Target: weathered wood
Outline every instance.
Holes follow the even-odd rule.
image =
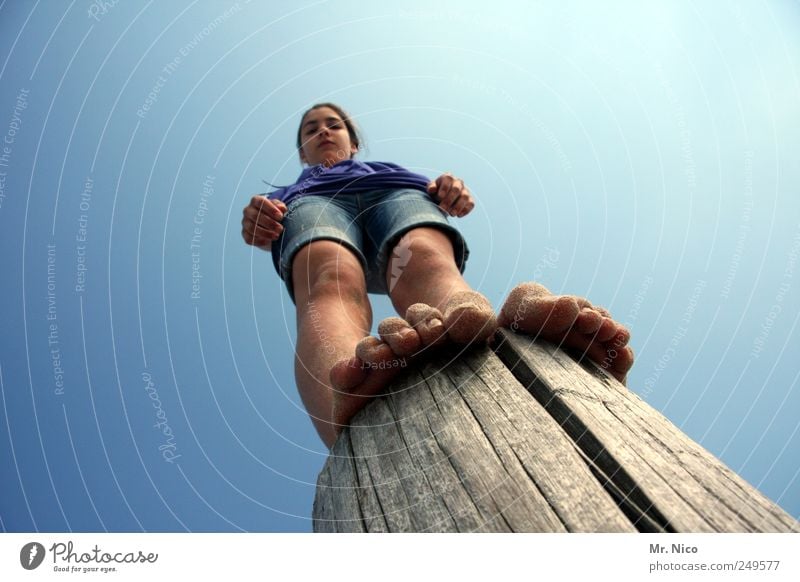
[[[797,522],[728,468],[706,450],[686,436],[662,415],[622,385],[590,364],[588,372],[566,354],[551,344],[501,330],[497,352],[515,376],[565,429],[600,473],[624,496],[628,514],[640,512],[669,531],[694,532],[774,532],[797,531]]]
[[[315,532],[464,532],[655,531],[705,532],[800,531],[795,521],[626,388],[593,365],[582,366],[552,344],[500,330],[494,353],[488,348],[441,352],[434,360],[418,362],[354,418],[350,426],[343,431],[319,477],[313,511]]]
[[[390,392],[360,412],[338,440],[319,479],[314,511],[315,531],[353,531],[353,519],[360,519],[365,531],[636,531],[608,494],[596,480],[567,435],[486,347],[464,353],[449,352],[396,380]],[[355,478],[347,489],[333,476],[338,470],[351,474],[350,462],[355,463]]]

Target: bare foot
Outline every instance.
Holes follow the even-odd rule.
[[[455,343],[460,344],[480,343],[485,341],[494,334],[497,328],[497,320],[490,302],[481,294],[474,291],[464,291],[453,294],[445,305],[443,322],[449,338]]]
[[[409,356],[400,356],[393,351],[388,344],[377,338],[369,336],[359,342],[354,357],[337,362],[331,370],[330,379],[333,390],[333,402],[332,419],[337,435],[358,411],[369,403],[371,397],[379,392],[402,370],[408,366]],[[407,345],[420,346],[419,335],[412,329],[408,337]]]
[[[484,342],[493,335],[497,327],[497,321],[493,309],[486,298],[474,291],[465,291],[454,294],[445,305],[444,314],[436,308],[422,303],[411,305],[407,311],[405,320],[398,317],[390,317],[381,321],[378,328],[379,338],[369,336],[360,341],[356,348],[355,357],[337,362],[331,370],[330,379],[334,391],[332,419],[338,433],[362,407],[369,403],[369,398],[381,391],[399,372],[406,368],[412,359],[427,350],[448,343],[467,344]]]
[[[539,283],[523,283],[513,289],[501,310],[498,324],[512,330],[540,336],[552,342],[581,350],[588,357],[623,383],[633,363],[633,352],[629,346],[630,332],[623,326],[614,321],[605,309],[593,306],[584,298],[566,295],[556,296]]]

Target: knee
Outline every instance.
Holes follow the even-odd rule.
[[[305,257],[298,256],[293,268],[293,276],[296,299],[303,297],[308,301],[313,301],[334,296],[351,301],[362,302],[367,300],[366,280],[362,266],[356,257],[346,249],[340,247],[323,249],[326,252],[306,253]]]
[[[327,295],[345,295],[360,298],[367,294],[365,276],[360,264],[342,263],[341,261],[331,260],[319,265],[314,278],[310,282],[310,295],[314,296]]]
[[[410,230],[398,241],[393,250],[391,257],[391,261],[402,267],[421,268],[427,269],[438,268],[448,268],[455,265],[453,247],[450,238],[442,231],[432,228],[423,227]]]

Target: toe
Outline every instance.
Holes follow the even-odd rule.
[[[598,312],[603,316],[608,318],[612,318],[610,312],[606,309],[602,307],[598,306],[592,306],[592,308]]]
[[[587,357],[594,362],[601,366],[608,366],[610,362],[607,351],[603,345],[597,342],[592,340],[590,336],[577,333],[570,333],[563,338],[561,346],[572,348],[581,352],[581,358]]]
[[[519,330],[531,334],[541,334],[546,337],[553,337],[566,331],[575,321],[580,312],[579,306],[570,298],[565,296],[557,297],[551,296],[549,297],[531,297],[523,299],[516,307],[513,313],[513,317],[510,321],[507,316],[502,318],[504,325],[515,331]]]
[[[508,298],[518,300],[525,297],[544,296],[549,296],[553,294],[549,289],[539,283],[533,282],[526,282],[518,285],[512,290]]]
[[[624,383],[627,374],[633,364],[633,353],[630,347],[624,347],[620,349],[614,349],[605,344],[592,340],[590,336],[574,333],[565,336],[559,347],[568,347],[580,351],[582,358],[587,357],[619,381]]]
[[[421,344],[425,347],[437,345],[445,341],[447,337],[442,314],[438,309],[423,303],[412,304],[407,310],[406,315],[406,320],[418,334]]]
[[[611,348],[619,349],[626,346],[630,340],[630,331],[623,326],[617,325],[616,333],[607,343],[608,347]]]
[[[391,349],[398,356],[409,356],[417,352],[422,346],[419,334],[404,320],[398,317],[390,317],[382,320],[378,327],[378,332],[381,338]]]
[[[364,362],[371,363],[377,363],[389,361],[394,358],[394,353],[390,346],[377,337],[371,336],[367,336],[357,344],[355,353],[357,358]]]
[[[350,392],[354,387],[363,382],[366,376],[367,372],[362,365],[362,361],[355,357],[347,359],[341,360],[334,365],[330,373],[330,380],[334,389],[343,392]]]
[[[531,319],[539,330],[540,328],[545,335],[562,333],[571,327],[575,322],[580,312],[580,308],[574,298],[567,296],[553,296],[534,300],[534,306],[532,310],[535,314]]]
[[[592,305],[586,298],[578,296],[572,295],[566,295],[571,298],[582,308],[594,309],[596,311],[600,311],[595,308]]]
[[[632,349],[628,346],[627,346],[617,351],[617,355],[613,362],[612,366],[613,374],[622,382],[628,371],[632,368],[634,361],[634,355]]]
[[[504,327],[509,327],[518,323],[524,316],[523,312],[526,308],[526,302],[531,298],[551,295],[550,291],[545,287],[537,283],[530,282],[517,285],[511,292],[501,308],[498,320],[500,325]]]
[[[492,307],[488,300],[478,292],[470,291],[455,293],[448,301],[444,313],[444,325],[450,338],[456,343],[465,344],[484,341],[493,334],[497,326],[497,321]]]
[[[601,325],[596,334],[595,339],[601,342],[608,342],[614,338],[618,331],[619,327],[613,320],[607,317],[603,317]]]
[[[524,283],[514,288],[501,309],[498,323],[515,331],[519,330],[534,335],[538,335],[561,346],[577,349],[623,383],[633,363],[633,352],[627,345],[630,339],[630,332],[623,326],[615,322],[607,310],[593,305],[584,298],[573,296],[554,296],[544,287],[535,283]]]
[[[575,328],[579,333],[586,334],[595,334],[600,329],[603,322],[603,317],[596,311],[587,307],[582,308],[575,321]]]

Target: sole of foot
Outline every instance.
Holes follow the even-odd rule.
[[[340,361],[331,369],[330,380],[334,390],[333,407],[333,421],[337,427],[337,433],[361,409],[415,358],[430,350],[449,343],[464,345],[484,343],[493,335],[498,325],[493,308],[484,296],[474,291],[465,291],[454,294],[445,304],[444,313],[434,307],[421,303],[412,305],[407,309],[405,318],[390,317],[380,322],[378,329],[379,337],[367,336],[357,345],[354,357]]]
[[[568,295],[555,295],[539,283],[523,283],[514,288],[502,307],[498,321],[500,326],[539,337],[560,345],[579,350],[587,357],[624,384],[634,359],[633,352],[629,346],[630,332],[623,326],[612,319],[608,311],[600,307],[595,307],[586,299]]]

